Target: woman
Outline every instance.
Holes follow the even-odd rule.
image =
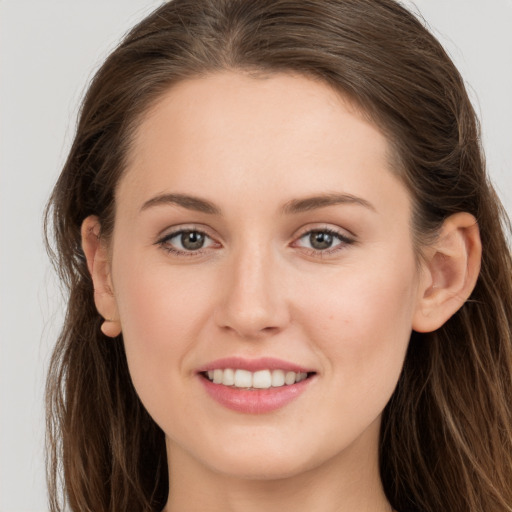
[[[48,384],[51,507],[60,510],[56,489],[62,460],[65,495],[72,510],[287,510],[508,511],[512,509],[512,327],[512,263],[505,236],[508,221],[485,174],[476,119],[459,74],[439,44],[410,13],[392,0],[285,1],[173,0],[135,27],[99,70],[84,101],[74,143],[49,205],[57,246],[56,266],[70,290],[68,315],[53,358]]]

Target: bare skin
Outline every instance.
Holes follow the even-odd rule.
[[[105,328],[112,337],[122,331],[132,379],[143,404],[166,434],[171,489],[165,512],[209,511],[250,512],[257,511],[388,512],[392,509],[383,492],[378,469],[378,448],[381,414],[397,383],[412,329],[427,331],[436,329],[457,310],[471,292],[478,273],[480,244],[475,220],[469,214],[458,214],[447,221],[436,244],[424,250],[425,258],[419,265],[411,237],[411,197],[390,163],[388,142],[377,127],[365,120],[355,108],[326,85],[304,77],[284,74],[258,79],[230,71],[180,83],[163,96],[142,121],[131,150],[128,168],[118,187],[115,227],[110,247],[98,240],[99,224],[92,216],[83,225],[84,248],[95,284],[97,309],[109,321]],[[289,403],[270,412],[254,414],[227,408],[207,394],[201,367],[219,359],[234,356],[250,361],[263,357],[272,357],[311,369],[304,391]]]

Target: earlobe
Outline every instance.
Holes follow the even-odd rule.
[[[89,216],[82,222],[81,232],[82,246],[87,262],[88,269],[92,279],[94,288],[94,299],[96,307],[99,313],[105,320],[101,328],[102,332],[107,336],[112,337],[118,336],[121,332],[121,325],[119,319],[116,300],[114,295],[111,277],[111,268],[107,246],[100,236],[101,232],[101,226],[99,220],[96,216]]]
[[[453,215],[445,220],[435,243],[427,249],[423,266],[423,278],[420,285],[418,301],[413,321],[413,330],[420,332],[431,332],[439,328],[454,314],[458,311],[470,296],[476,284],[480,269],[481,259],[481,241],[477,221],[470,213],[462,212]]]

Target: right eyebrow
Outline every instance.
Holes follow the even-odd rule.
[[[158,195],[146,201],[142,206],[140,210],[141,212],[149,208],[161,205],[176,205],[191,210],[214,215],[221,215],[221,210],[214,204],[204,199],[184,194],[170,193],[172,194],[164,194]]]

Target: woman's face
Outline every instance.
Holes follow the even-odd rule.
[[[251,478],[273,478],[292,475],[330,464],[376,461],[380,418],[399,378],[418,303],[420,280],[411,238],[411,202],[408,192],[391,170],[389,147],[381,132],[327,85],[301,76],[278,74],[256,79],[240,73],[226,72],[176,84],[145,116],[136,135],[125,174],[116,192],[117,208],[111,248],[111,279],[133,383],[144,405],[166,435],[170,459],[195,468]]]

